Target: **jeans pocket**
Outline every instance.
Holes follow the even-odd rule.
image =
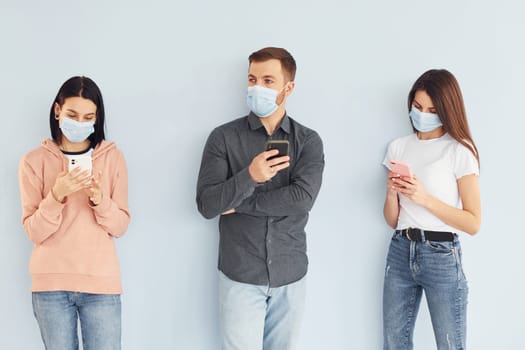
[[[399,241],[402,236],[401,234],[396,231],[394,231],[391,239],[393,241]]]
[[[453,252],[454,248],[454,244],[455,243],[446,241],[442,242],[436,241],[427,241],[429,240],[425,241],[425,245],[433,251],[440,253],[446,253],[450,254]]]

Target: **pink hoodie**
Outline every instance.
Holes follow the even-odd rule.
[[[19,179],[22,207],[22,223],[29,237],[34,243],[30,264],[30,270],[32,277],[32,292],[61,290],[100,294],[121,294],[120,268],[113,238],[124,235],[130,220],[127,189],[128,183],[126,164],[122,153],[116,148],[115,144],[104,141],[93,150],[93,174],[102,173],[101,182],[104,192],[103,200],[97,207],[90,206],[87,194],[82,190],[67,197],[65,204],[56,201],[50,191],[58,175],[69,167],[67,160],[53,140],[44,140],[41,146],[25,155],[21,160],[19,168]]]

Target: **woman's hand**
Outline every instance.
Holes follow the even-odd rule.
[[[428,199],[428,195],[425,190],[421,184],[417,179],[415,175],[413,175],[412,178],[406,177],[395,177],[392,179],[393,185],[397,192],[401,193],[415,203],[421,206],[425,207]]]
[[[477,233],[480,227],[481,217],[480,199],[478,177],[476,174],[467,175],[457,180],[459,193],[463,206],[461,209],[449,205],[427,193],[422,185],[415,176],[410,177],[401,177],[397,174],[390,172],[388,183],[389,188],[385,202],[384,211],[384,215],[387,222],[391,227],[396,228],[399,211],[399,208],[391,193],[400,193],[415,203],[425,208],[446,224],[459,230],[473,235]]]
[[[398,190],[395,183],[394,179],[400,177],[400,175],[391,171],[388,173],[387,182],[387,197],[396,197],[397,199]]]
[[[101,185],[101,172],[97,172],[99,173],[95,176],[94,176],[91,182],[91,186],[89,187],[88,192],[89,199],[92,205],[95,206],[99,205],[101,202],[103,197],[103,193]]]
[[[79,168],[75,168],[70,172],[62,172],[57,178],[54,185],[51,190],[53,197],[59,202],[63,203],[68,196],[80,190],[88,188],[90,186],[91,178],[87,170],[83,171]]]

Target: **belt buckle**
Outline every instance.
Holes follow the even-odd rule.
[[[410,235],[410,228],[406,228],[405,230],[405,234],[408,240],[411,241],[412,241],[412,239]]]

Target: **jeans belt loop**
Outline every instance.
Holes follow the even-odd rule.
[[[426,241],[425,232],[423,229],[420,229],[421,242],[425,242]]]

